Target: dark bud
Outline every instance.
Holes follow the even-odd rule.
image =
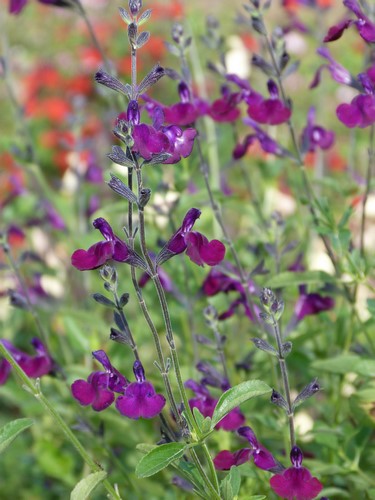
[[[139,49],[147,43],[150,37],[150,32],[146,31],[144,31],[137,37],[136,44],[137,48]]]
[[[195,337],[196,341],[201,344],[209,346],[213,346],[214,344],[212,340],[207,337],[206,337],[202,335],[196,334]]]
[[[272,65],[263,59],[264,58],[257,54],[253,54],[251,61],[253,65],[259,68],[264,73],[268,76],[276,76],[275,70]]]
[[[137,15],[142,7],[142,0],[129,0],[129,9],[132,15],[135,16]]]
[[[286,67],[290,59],[290,57],[288,53],[284,51],[281,55],[279,59],[279,65],[280,71],[283,71]]]
[[[128,168],[132,168],[134,167],[134,163],[133,162],[126,154],[120,146],[112,146],[112,153],[108,154],[107,157],[116,164],[124,166]]]
[[[281,300],[275,300],[271,306],[271,312],[274,317],[276,321],[278,321],[282,315],[282,314],[284,310],[284,302]]]
[[[269,309],[272,305],[276,298],[275,294],[273,292],[270,288],[263,288],[261,292],[260,298],[261,304],[265,307],[263,308]]]
[[[283,358],[285,358],[289,355],[292,350],[292,342],[288,341],[283,344],[282,343],[281,349],[281,353]]]
[[[103,70],[99,70],[95,75],[96,82],[113,90],[130,97],[129,88],[121,83],[118,79],[110,75]]]
[[[302,466],[303,456],[302,452],[300,448],[296,446],[294,446],[291,451],[290,456],[291,462],[293,466],[294,467],[299,468]]]
[[[184,31],[183,26],[179,23],[174,23],[172,27],[172,33],[171,33],[173,41],[178,44],[180,44],[182,40],[184,35]]]
[[[272,393],[270,400],[272,404],[273,404],[284,409],[287,413],[288,411],[288,406],[286,401],[283,396],[279,393],[277,391],[273,390]]]
[[[122,294],[119,300],[119,304],[118,304],[121,309],[125,307],[128,304],[129,300],[129,293],[126,293]]]
[[[251,340],[257,348],[261,350],[269,353],[275,356],[277,356],[277,351],[266,341],[262,339],[258,338],[253,338],[249,340]]]
[[[110,333],[110,340],[112,340],[119,343],[129,345],[129,341],[125,335],[124,335],[118,330],[114,328],[111,328]]]
[[[212,305],[208,305],[203,311],[203,314],[206,321],[207,325],[211,327],[215,325],[217,323],[218,319],[218,312],[216,308]]]
[[[26,298],[17,292],[13,290],[9,290],[8,293],[10,304],[14,307],[26,310],[29,308]]]
[[[114,308],[116,308],[116,306],[113,301],[109,299],[103,295],[99,293],[96,293],[92,295],[92,298],[98,303],[107,307]]]
[[[138,29],[136,23],[132,22],[128,27],[128,38],[132,49],[135,50],[137,47],[137,37]]]
[[[267,32],[262,18],[260,17],[258,13],[254,12],[253,12],[251,16],[251,23],[254,30],[260,34],[266,36]]]
[[[140,116],[139,107],[137,101],[133,100],[131,100],[128,105],[127,112],[127,118],[128,122],[132,125],[138,125],[140,121]]]
[[[100,270],[100,275],[103,280],[111,285],[116,285],[117,283],[117,273],[116,268],[113,267],[109,265],[104,265]]]
[[[144,208],[146,206],[150,199],[151,195],[151,189],[147,188],[143,188],[140,192],[138,201],[138,205],[140,208]]]
[[[140,83],[137,89],[138,94],[142,94],[143,93],[156,83],[165,75],[165,71],[163,67],[158,64],[152,68],[152,69]]]
[[[137,198],[135,194],[131,191],[129,187],[124,184],[120,179],[111,173],[111,179],[108,183],[108,186],[115,192],[121,196],[125,198],[131,203],[135,203],[137,202]]]
[[[293,403],[293,409],[302,404],[305,400],[309,398],[322,389],[316,379],[315,379],[311,382],[302,390]]]

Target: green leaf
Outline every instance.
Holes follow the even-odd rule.
[[[252,496],[247,498],[247,500],[262,500],[266,499],[266,496],[262,495],[254,495]]]
[[[267,384],[260,380],[249,380],[231,388],[221,396],[215,408],[212,418],[212,429],[216,426],[218,422],[228,414],[232,410],[244,402],[254,397],[260,396],[270,392],[272,389]]]
[[[70,496],[70,500],[84,500],[88,499],[90,494],[96,487],[96,486],[106,478],[107,474],[105,471],[100,471],[91,474],[79,481],[72,491]]]
[[[321,370],[337,374],[344,374],[350,372],[355,373],[364,377],[375,377],[375,360],[371,359],[365,359],[362,357],[352,354],[344,354],[336,357],[323,360],[317,360],[312,363],[312,368],[316,370]]]
[[[220,484],[220,487],[224,500],[232,500],[237,497],[239,492],[241,481],[241,476],[240,472],[236,466],[232,466],[229,473]]]
[[[151,450],[148,454],[141,458],[136,468],[136,475],[141,478],[148,477],[155,474],[165,468],[172,462],[180,458],[184,453],[186,447],[186,443],[173,443],[175,442],[161,445]]]
[[[4,451],[12,442],[18,435],[32,425],[35,422],[31,419],[27,418],[22,418],[10,422],[3,426],[0,430],[0,453]]]
[[[301,272],[284,272],[277,275],[268,280],[264,286],[270,288],[280,288],[293,285],[297,286],[301,284],[324,283],[333,283],[337,281],[335,277],[323,271],[317,271],[313,271]]]

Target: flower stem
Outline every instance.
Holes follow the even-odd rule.
[[[287,414],[288,418],[291,448],[296,445],[295,433],[294,422],[294,414],[292,406],[288,373],[286,362],[282,350],[282,341],[281,334],[278,323],[272,314],[273,322],[273,327],[276,340],[277,344],[278,354],[278,359],[283,382],[284,392],[286,397],[287,407]]]
[[[25,389],[33,395],[50,415],[56,424],[64,434],[80,455],[85,462],[90,468],[92,472],[101,472],[103,469],[88,453],[85,448],[76,437],[67,424],[64,419],[55,409],[51,403],[43,394],[40,387],[40,379],[37,379],[35,384],[32,382],[22,369],[16,362],[1,342],[0,345],[0,353],[10,364],[21,380]],[[121,496],[106,478],[102,483],[112,499],[121,500]]]

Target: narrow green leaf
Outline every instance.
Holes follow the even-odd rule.
[[[237,467],[233,466],[230,470],[229,474],[224,478],[220,485],[220,487],[224,500],[232,500],[237,497],[240,489],[241,481],[241,475]]]
[[[141,458],[136,468],[136,475],[141,478],[153,475],[165,468],[172,462],[180,458],[184,453],[186,447],[186,443],[169,443],[158,446],[151,450],[148,454]]]
[[[212,417],[212,429],[216,426],[218,422],[228,414],[232,410],[244,402],[252,398],[269,393],[272,389],[267,384],[260,380],[249,380],[231,388],[221,396],[217,404]]]
[[[344,354],[333,358],[314,361],[312,364],[312,368],[316,370],[321,370],[337,374],[344,374],[350,372],[355,373],[364,377],[375,377],[375,360],[371,359],[367,359],[353,354]]]
[[[277,275],[273,277],[266,282],[265,286],[269,288],[280,288],[293,285],[297,286],[301,284],[322,283],[333,283],[337,281],[335,277],[323,271],[309,271],[305,272],[284,272]]]
[[[35,422],[31,419],[27,418],[22,418],[10,422],[4,425],[0,430],[0,453],[4,451],[12,442],[18,435],[32,425]]]
[[[317,360],[313,362],[311,366],[315,370],[321,370],[337,374],[344,374],[350,371],[354,371],[359,359],[359,356],[352,354],[345,354],[335,357],[322,360]]]
[[[100,471],[91,474],[79,481],[74,488],[70,496],[70,500],[84,500],[88,499],[90,494],[96,487],[96,486],[106,478],[107,474],[105,471]]]

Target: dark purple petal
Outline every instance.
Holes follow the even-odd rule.
[[[229,412],[215,427],[217,429],[222,429],[228,431],[232,431],[236,430],[243,425],[245,421],[245,417],[242,413],[239,408],[235,408]]]
[[[184,384],[185,387],[190,389],[197,395],[199,399],[205,399],[210,397],[210,393],[208,389],[204,386],[200,384],[192,379],[188,379]]]
[[[355,22],[352,20],[345,20],[329,28],[329,30],[327,34],[323,40],[323,42],[329,42],[334,41],[340,38],[345,30]]]
[[[127,112],[127,121],[133,125],[138,125],[140,121],[140,116],[139,107],[137,101],[133,100],[131,100],[128,105]]]
[[[272,469],[278,465],[278,464],[274,458],[270,451],[269,451],[261,445],[258,448],[254,450],[252,456],[253,454],[254,463],[257,467],[262,469],[264,470],[268,470]]]
[[[296,304],[294,312],[299,322],[306,316],[317,314],[323,311],[329,310],[333,308],[335,304],[334,298],[328,296],[324,297],[317,293],[309,293],[311,294],[301,295]]]
[[[238,429],[238,434],[248,440],[252,447],[253,448],[257,449],[259,446],[259,444],[256,437],[254,432],[250,427],[246,426],[245,426]]]
[[[107,385],[110,390],[119,393],[123,393],[126,387],[129,383],[127,379],[115,368],[112,365],[105,351],[101,350],[97,350],[92,353],[93,357],[100,363],[102,364],[108,375]]]
[[[305,467],[297,468],[292,467],[286,470],[281,474],[277,474],[270,479],[270,485],[277,495],[288,500],[312,500],[319,494],[323,487],[317,478],[311,476],[310,472]]]
[[[302,466],[303,456],[301,449],[297,446],[293,446],[290,453],[290,457],[293,467],[298,468]]]
[[[245,449],[241,449],[234,453],[226,450],[220,451],[213,460],[216,470],[229,470],[233,466],[237,466],[247,462],[252,454],[251,450],[247,448],[243,448]]]
[[[140,361],[138,360],[134,361],[133,370],[137,382],[140,383],[146,382],[145,381],[145,372],[143,367]]]
[[[172,105],[171,107],[164,107],[165,120],[167,124],[168,123],[179,126],[185,126],[193,123],[200,115],[199,110],[195,108],[193,104],[189,102],[183,102]]]
[[[343,124],[349,128],[357,127],[361,122],[361,115],[357,107],[350,104],[343,103],[338,106],[336,110],[336,114],[338,118]]]
[[[157,154],[165,151],[169,148],[170,144],[168,139],[166,135],[152,127],[146,124],[141,124],[135,126],[133,130],[133,135],[134,143],[133,150],[139,153],[141,157],[146,160],[150,160],[153,154]]]
[[[116,407],[120,413],[132,419],[145,418],[152,418],[159,414],[164,406],[166,401],[163,395],[159,394],[156,394],[153,385],[149,382],[145,382],[141,383],[135,382],[129,385],[126,389],[124,396],[119,396],[116,402]]]
[[[74,382],[71,386],[72,395],[81,405],[86,406],[91,405],[95,398],[95,390],[93,386],[85,380],[79,379]]]
[[[187,243],[185,241],[185,235],[191,230],[194,225],[196,220],[200,217],[201,211],[195,208],[193,208],[188,211],[183,220],[181,227],[174,234],[166,245],[166,249],[174,254],[179,254],[185,251],[187,247]]]
[[[5,359],[3,358],[1,359],[0,360],[0,385],[4,385],[8,378],[11,370],[11,366],[9,362]]]
[[[240,110],[236,107],[237,103],[233,100],[224,98],[214,101],[208,111],[209,116],[216,122],[232,122],[236,120],[240,115]]]
[[[200,255],[204,263],[210,266],[214,266],[220,263],[224,259],[226,250],[222,242],[218,240],[211,240],[202,246],[200,250]]]
[[[82,271],[95,269],[99,267],[112,258],[114,249],[113,251],[114,243],[111,241],[104,242],[99,242],[91,246],[87,251],[83,249],[79,249],[74,252],[71,257],[71,262],[73,266]]]
[[[19,14],[27,4],[28,0],[10,0],[9,8],[9,12],[12,14]]]
[[[164,152],[172,154],[162,163],[167,164],[173,164],[179,162],[181,159],[181,157],[186,158],[191,154],[197,132],[195,129],[191,128],[186,129],[183,131],[174,125],[170,127],[163,127],[163,132],[167,135],[170,142],[170,146]],[[179,129],[179,133],[171,132],[172,128],[176,129],[177,128]]]

